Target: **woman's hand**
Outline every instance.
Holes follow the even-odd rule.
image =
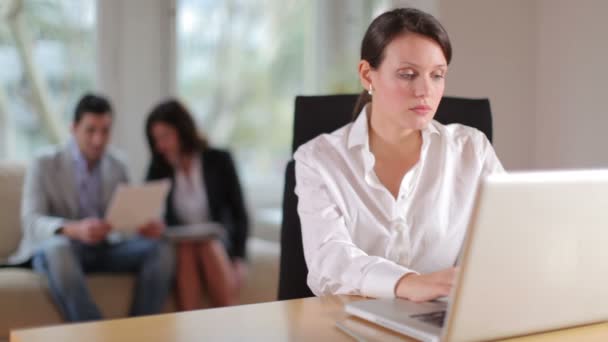
[[[241,289],[244,285],[247,277],[248,271],[248,267],[244,260],[240,259],[241,258],[237,258],[232,262],[235,273],[236,281],[236,285],[237,291]]]
[[[454,283],[458,269],[454,267],[432,273],[419,275],[414,273],[407,274],[400,279],[396,286],[395,293],[397,297],[417,302],[422,302],[436,299],[440,297],[448,296]]]

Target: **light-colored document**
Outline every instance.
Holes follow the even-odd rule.
[[[165,202],[170,186],[169,180],[162,180],[145,183],[141,185],[133,185],[121,184],[115,190],[106,214],[106,220],[116,231],[129,232],[133,232],[139,227],[147,223],[152,220],[161,219],[164,210]]]

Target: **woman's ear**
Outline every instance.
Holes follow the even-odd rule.
[[[361,60],[358,66],[358,70],[360,82],[363,88],[367,90],[370,89],[370,85],[372,85],[371,74],[372,69],[371,66],[368,61],[364,60]]]

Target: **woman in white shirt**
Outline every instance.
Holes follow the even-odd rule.
[[[358,69],[361,83],[365,90],[360,97],[355,111],[358,115],[354,121],[332,133],[322,135],[301,146],[294,155],[296,162],[296,193],[299,197],[298,212],[301,220],[304,252],[309,272],[308,285],[316,295],[333,294],[346,294],[388,298],[398,297],[416,301],[425,301],[448,295],[457,271],[454,265],[462,243],[475,196],[476,187],[482,177],[493,172],[503,172],[503,168],[486,136],[476,129],[459,124],[443,125],[432,119],[444,92],[445,78],[451,57],[451,45],[446,31],[433,16],[415,9],[397,9],[382,14],[371,23],[362,41],[361,58]]]

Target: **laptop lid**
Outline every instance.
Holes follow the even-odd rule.
[[[608,170],[568,171],[517,173],[490,176],[481,183],[462,257],[462,266],[450,305],[449,314],[443,331],[445,339],[452,341],[489,340],[601,321],[608,319],[608,247]]]

